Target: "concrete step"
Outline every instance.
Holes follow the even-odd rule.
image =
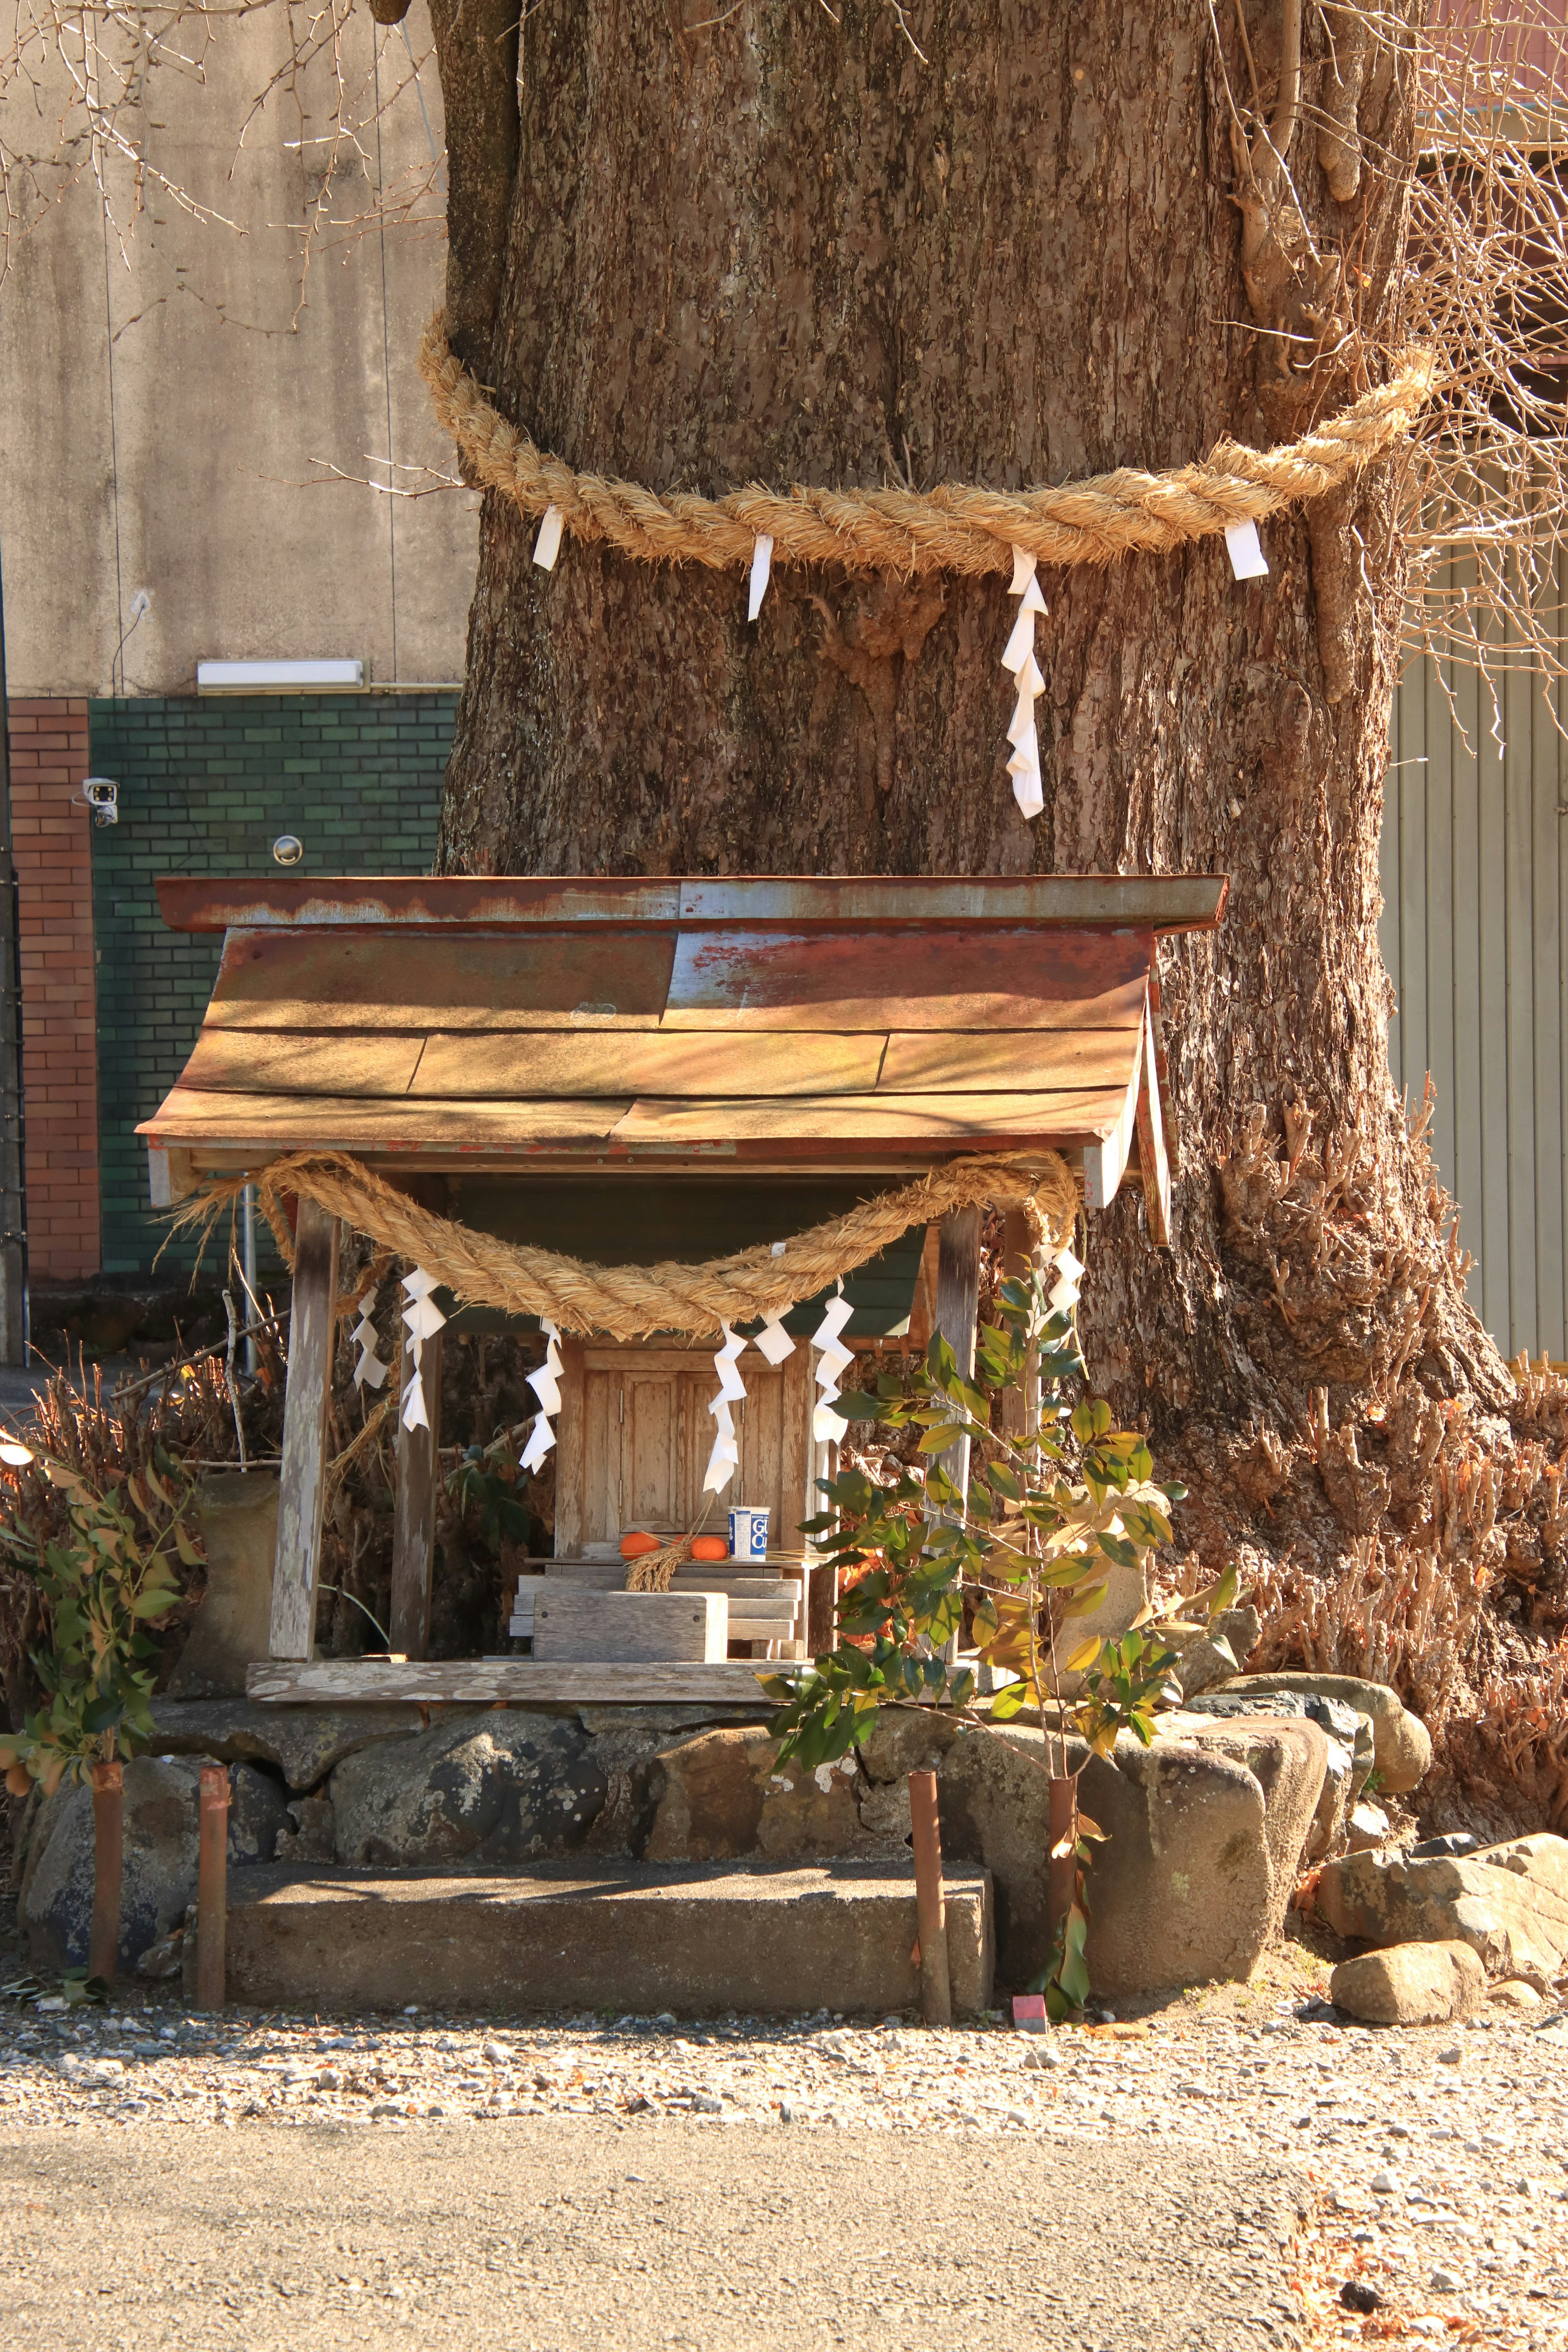
[[[282,2010],[401,2009],[410,2003],[492,2013],[564,2007],[689,2016],[796,2014],[824,2007],[848,2014],[907,2009],[918,2001],[915,1891],[910,1866],[828,1861],[805,1865],[668,1864],[540,1865],[526,1871],[418,1874],[282,1866],[247,1868],[228,1877],[227,1997],[233,2002]],[[949,1958],[955,2012],[972,2013],[990,2006],[994,1975],[990,1874],[963,1869],[946,1879]],[[186,1965],[194,1995],[195,1935],[189,1936]]]

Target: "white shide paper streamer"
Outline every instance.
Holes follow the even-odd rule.
[[[413,1369],[405,1391],[400,1419],[405,1429],[430,1428],[421,1371],[423,1343],[444,1327],[447,1318],[435,1305],[432,1294],[437,1286],[436,1277],[417,1267],[401,1285],[408,1303],[402,1311],[411,1347]]]
[[[732,1403],[744,1400],[746,1391],[736,1363],[748,1343],[725,1322],[722,1326],[724,1344],[712,1359],[721,1381],[720,1391],[708,1408],[716,1423],[716,1435],[703,1481],[703,1493],[720,1493],[726,1487],[739,1466],[739,1450],[731,1410]]]
[[[844,1345],[839,1335],[854,1310],[849,1300],[841,1295],[829,1300],[821,1323],[809,1343],[820,1355],[815,1376],[820,1393],[814,1410],[813,1434],[817,1442],[832,1442],[843,1437],[845,1423],[830,1407],[839,1392],[840,1375],[853,1362],[853,1351]]]
[[[1014,572],[1009,593],[1022,598],[1018,613],[1002,657],[1003,666],[1015,675],[1018,695],[1007,738],[1012,751],[1007,765],[1019,811],[1026,821],[1038,816],[1043,809],[1043,793],[1034,709],[1035,700],[1043,690],[1044,679],[1034,656],[1036,618],[1047,611],[1037,577],[1036,561],[1025,549],[1014,546]]]
[[[781,1312],[770,1310],[763,1318],[763,1329],[755,1336],[754,1343],[770,1365],[778,1366],[795,1350],[795,1340],[784,1330]]]
[[[378,1337],[373,1318],[379,1294],[373,1286],[358,1301],[359,1319],[351,1334],[351,1339],[360,1350],[353,1375],[353,1384],[356,1390],[367,1385],[378,1391],[385,1384],[390,1367],[375,1353]]]
[[[750,577],[748,624],[757,621],[770,579],[771,561],[774,541],[771,535],[760,534],[755,538]]]
[[[1069,1245],[1066,1245],[1057,1253],[1053,1262],[1058,1271],[1058,1279],[1048,1295],[1048,1305],[1054,1312],[1059,1312],[1077,1305],[1079,1299],[1080,1281],[1085,1268]]]
[[[1249,519],[1226,526],[1224,534],[1234,576],[1237,581],[1268,576],[1269,569],[1262,550],[1256,520]]]
[[[541,1325],[548,1341],[544,1364],[528,1376],[528,1385],[533,1388],[540,1408],[531,1428],[519,1465],[530,1475],[537,1470],[556,1441],[552,1421],[561,1411],[562,1398],[560,1381],[563,1368],[557,1327],[548,1318],[541,1318]]]
[[[546,509],[541,521],[532,553],[532,564],[548,572],[553,572],[561,545],[563,523],[563,511],[552,503]]]

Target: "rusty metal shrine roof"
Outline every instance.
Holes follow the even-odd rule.
[[[1056,1149],[1082,1168],[1089,1205],[1103,1205],[1136,1153],[1159,1232],[1167,1199],[1155,950],[1161,933],[1214,928],[1224,910],[1225,876],[1168,877],[722,878],[160,879],[160,907],[174,929],[225,933],[220,968],[199,1037],[182,1076],[142,1132],[154,1156],[155,1194],[167,1198],[172,1156],[184,1177],[247,1168],[298,1150],[344,1150],[383,1169],[542,1175],[742,1171],[805,1175],[910,1170],[963,1155]]]

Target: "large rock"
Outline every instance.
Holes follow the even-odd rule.
[[[863,1783],[854,1756],[809,1770],[796,1759],[780,1769],[776,1763],[778,1744],[759,1727],[714,1729],[664,1751],[658,1759],[664,1780],[645,1855],[649,1862],[720,1861],[757,1853],[775,1862],[848,1854],[868,1844],[858,1801]]]
[[[1205,1693],[1186,1702],[1188,1713],[1219,1719],[1300,1717],[1316,1722],[1325,1734],[1327,1761],[1323,1786],[1304,1856],[1313,1862],[1344,1849],[1349,1822],[1361,1792],[1374,1769],[1374,1719],[1341,1700],[1318,1694],[1285,1691],[1262,1693],[1234,1686]]]
[[[1120,1640],[1131,1628],[1148,1604],[1146,1573],[1142,1564],[1129,1568],[1103,1561],[1106,1571],[1105,1597],[1097,1610],[1071,1622],[1071,1649],[1095,1635],[1109,1643]],[[1082,1692],[1084,1675],[1060,1670],[1057,1678],[1061,1699],[1070,1702]]]
[[[1249,1974],[1280,1927],[1321,1789],[1325,1764],[1324,1735],[1305,1720],[1215,1725],[1185,1717],[1166,1719],[1148,1751],[1129,1735],[1118,1742],[1111,1761],[1088,1757],[1082,1742],[1068,1739],[1068,1769],[1081,1769],[1080,1806],[1109,1837],[1092,1849],[1089,1966],[1096,1990],[1121,1994]],[[1057,1735],[1017,1724],[998,1734],[961,1730],[944,1717],[891,1709],[878,1717],[859,1752],[874,1790],[863,1806],[880,1823],[896,1817],[904,1775],[925,1765],[936,1766],[944,1856],[984,1862],[994,1878],[999,1972],[1006,1984],[1025,1983],[1049,1958],[1047,1878],[1049,1774],[1060,1755]]]
[[[153,1702],[154,1744],[161,1754],[205,1756],[227,1761],[254,1760],[277,1766],[292,1794],[312,1792],[344,1757],[383,1741],[418,1735],[425,1722],[417,1705],[374,1705],[333,1708],[258,1705],[244,1699],[182,1700],[162,1697]],[[471,1721],[479,1710],[465,1707],[440,1719]]]
[[[1544,1832],[1483,1849],[1474,1855],[1421,1858],[1370,1852],[1353,1853],[1323,1867],[1315,1899],[1320,1916],[1341,1936],[1382,1946],[1458,1940],[1477,1952],[1490,1975],[1556,1977],[1568,1958],[1568,1840]]]
[[[197,1885],[199,1764],[193,1759],[141,1757],[124,1766],[123,1846],[119,1966],[132,1970],[145,1950],[183,1923]],[[74,1783],[57,1791],[37,1825],[22,1911],[33,1964],[56,1969],[86,1964],[93,1892],[93,1824],[90,1790]],[[279,1832],[289,1826],[281,1788],[255,1768],[242,1764],[230,1768],[229,1863],[237,1868],[272,1862]]]
[[[1262,1623],[1255,1608],[1246,1606],[1222,1612],[1212,1621],[1206,1632],[1171,1639],[1171,1646],[1179,1653],[1175,1675],[1188,1701],[1197,1695],[1233,1680],[1238,1669],[1258,1641]],[[1228,1657],[1215,1647],[1215,1636],[1225,1639],[1230,1654]]]
[[[1387,1685],[1343,1675],[1290,1670],[1237,1676],[1224,1685],[1225,1696],[1300,1694],[1341,1701],[1371,1719],[1373,1727],[1375,1764],[1383,1792],[1400,1793],[1415,1789],[1429,1769],[1433,1756],[1430,1736],[1421,1719],[1405,1707],[1396,1692]]]
[[[576,1721],[520,1710],[492,1710],[406,1738],[363,1749],[335,1766],[330,1783],[338,1862],[355,1865],[400,1866],[464,1859],[515,1863],[583,1848],[608,1797],[608,1778]]]
[[[205,1590],[168,1687],[174,1699],[244,1696],[247,1664],[268,1658],[271,1592],[279,1503],[279,1482],[275,1473],[258,1472],[209,1475],[195,1489],[195,1506],[206,1559]]]
[[[1477,1954],[1464,1942],[1411,1943],[1357,1956],[1339,1964],[1331,1976],[1330,1997],[1334,2005],[1358,2020],[1372,2023],[1411,2026],[1441,2023],[1477,2012],[1487,2001],[1487,1974]]]

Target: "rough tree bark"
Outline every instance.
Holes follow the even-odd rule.
[[[905,584],[780,570],[751,629],[742,577],[654,568],[569,541],[553,576],[531,569],[532,525],[487,497],[466,684],[442,817],[443,870],[635,872],[1227,870],[1235,885],[1222,931],[1163,951],[1162,979],[1182,1149],[1173,1248],[1151,1248],[1135,1197],[1097,1223],[1082,1318],[1093,1376],[1194,1486],[1181,1532],[1195,1558],[1241,1557],[1300,1646],[1333,1647],[1331,1579],[1360,1580],[1367,1652],[1439,1712],[1493,1663],[1466,1579],[1500,1510],[1540,1531],[1535,1484],[1478,1506],[1509,1384],[1463,1294],[1426,1156],[1389,1083],[1376,854],[1404,572],[1388,467],[1321,510],[1267,526],[1268,580],[1237,584],[1221,544],[1042,576],[1051,615],[1038,629],[1045,815],[1025,825],[1004,773],[1012,684],[998,664],[1013,610],[1001,582]],[[1206,0],[928,0],[892,5],[751,0],[728,16],[701,1],[541,0],[522,16],[520,140],[489,334],[455,173],[449,297],[479,373],[540,443],[579,467],[714,494],[739,483],[1056,482],[1126,463],[1161,469],[1202,455],[1226,432],[1260,445],[1289,436],[1379,376],[1397,342],[1413,140],[1406,58],[1354,38],[1349,10],[1261,0],[1212,13]],[[470,88],[437,17],[454,146],[500,135],[463,117]]]

